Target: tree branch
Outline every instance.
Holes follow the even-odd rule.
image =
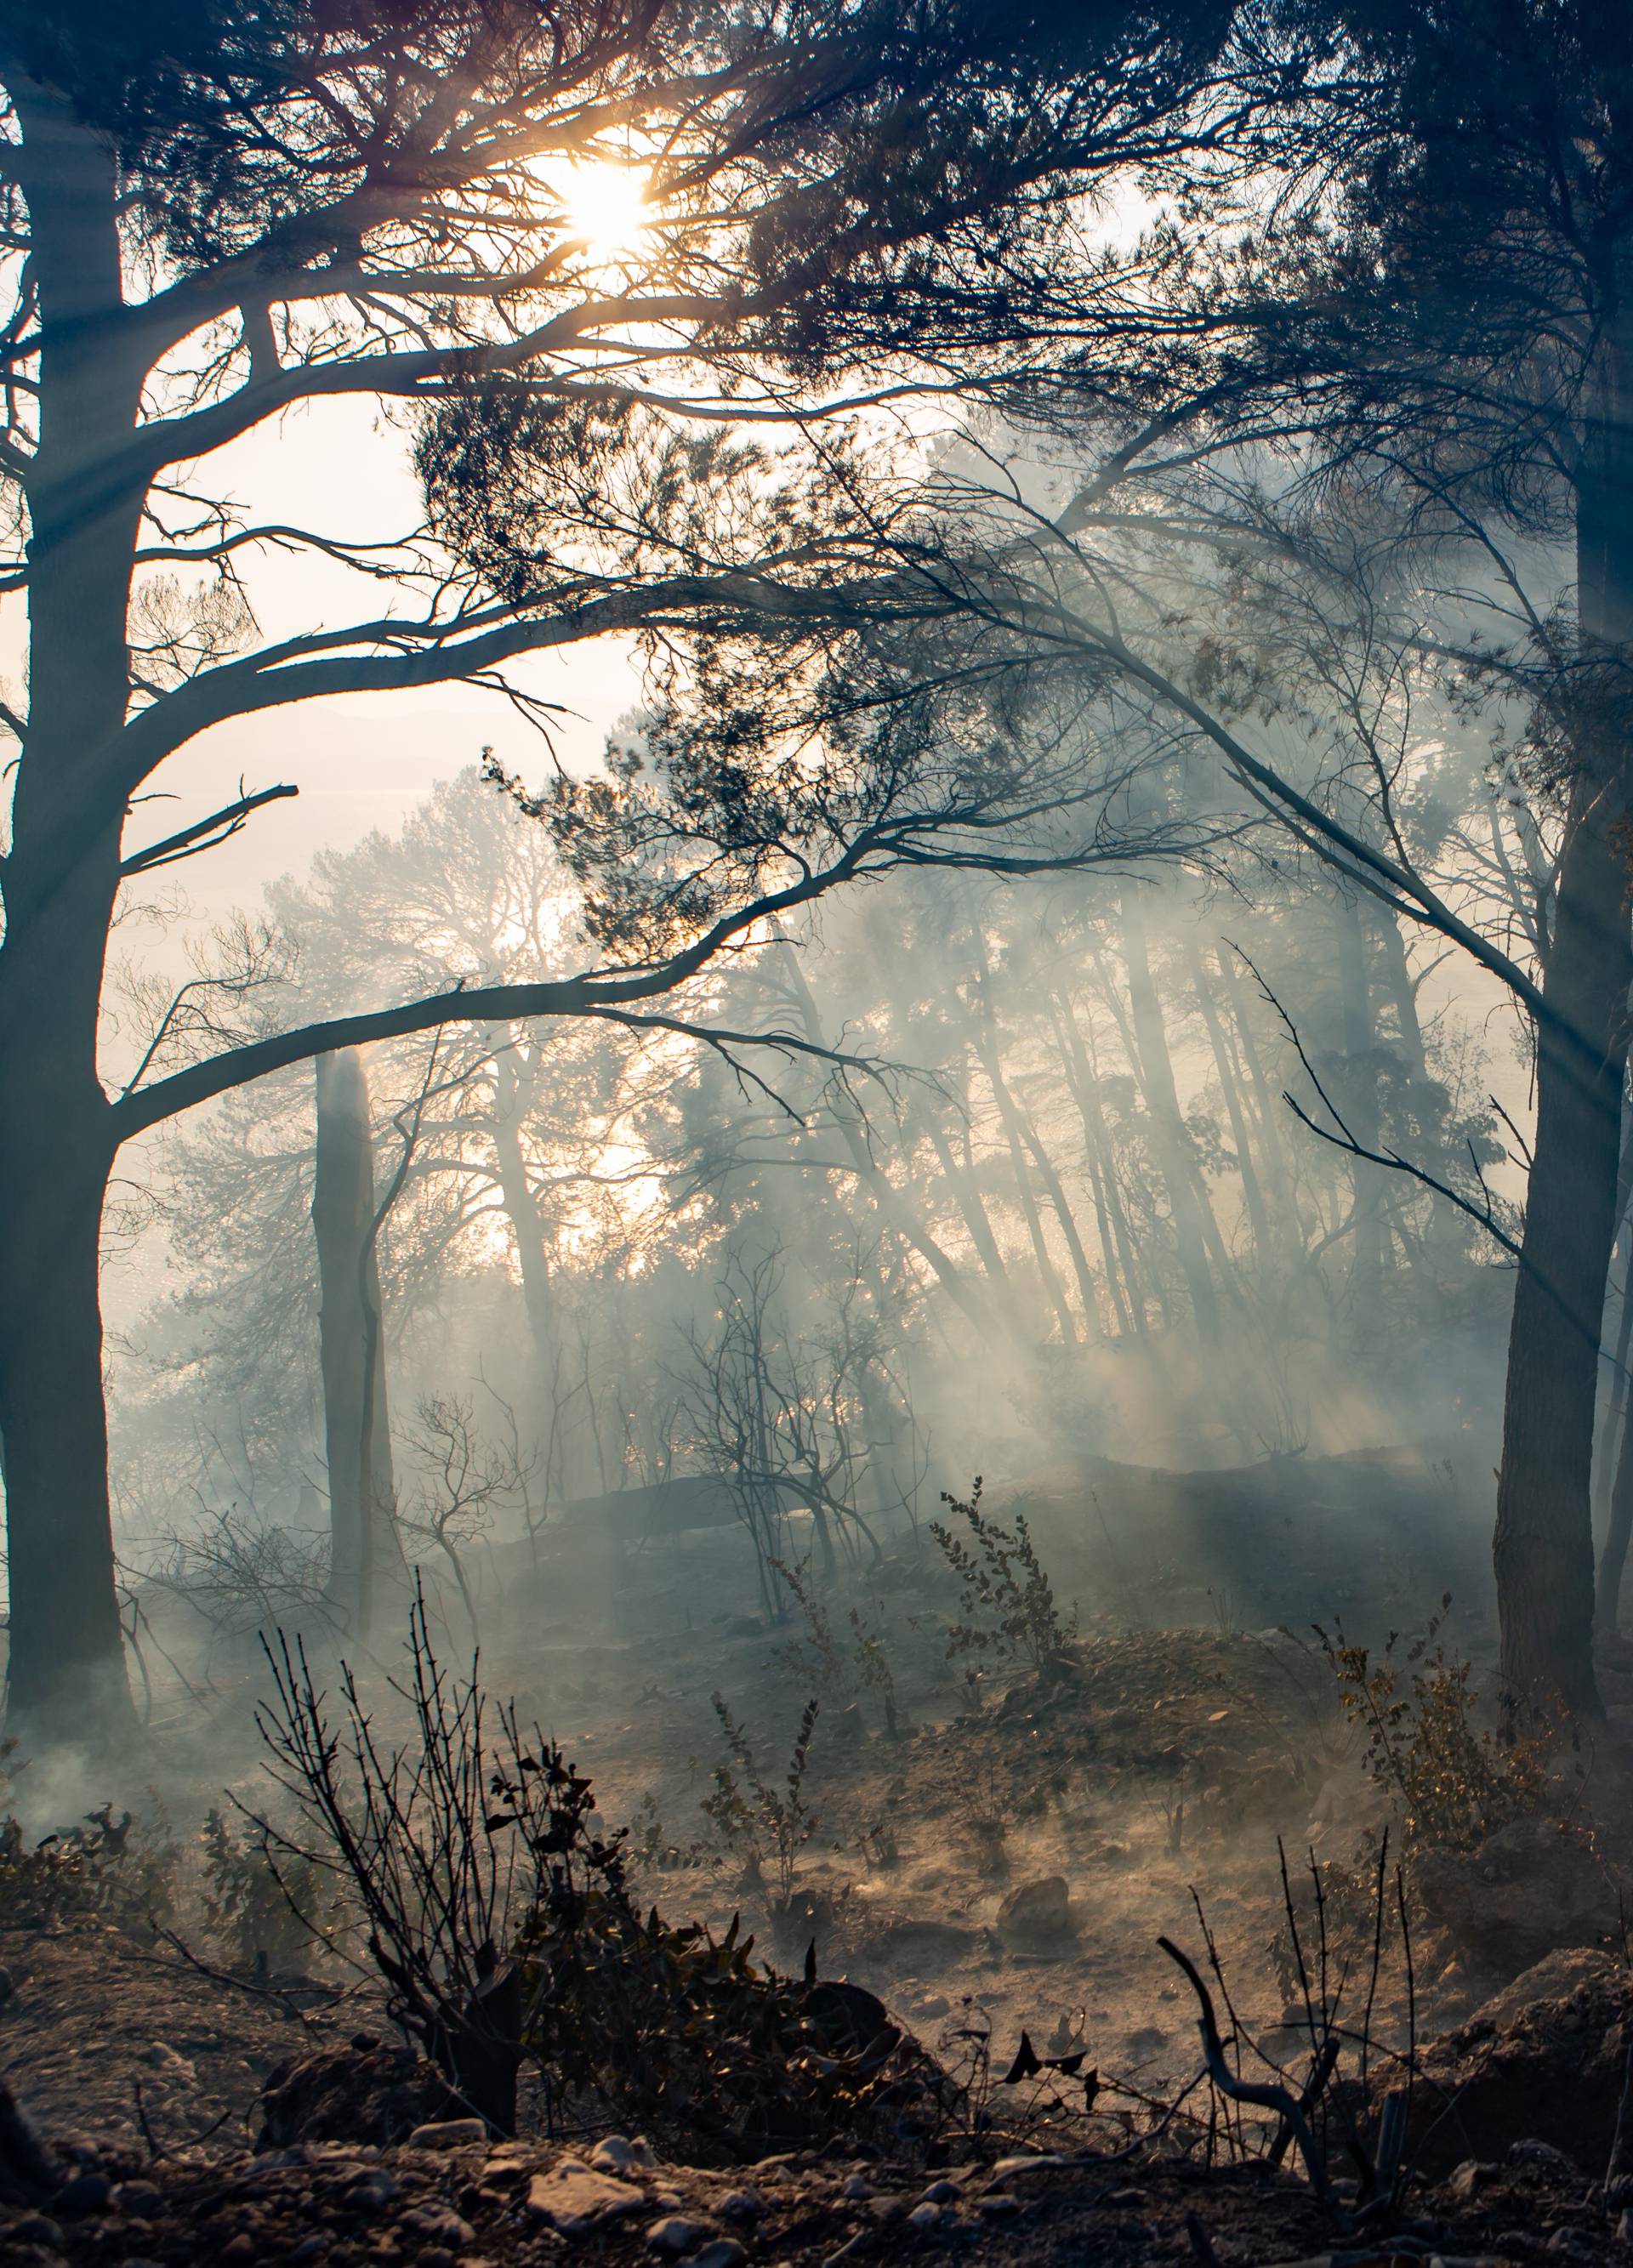
[[[293,784],[281,784],[248,794],[242,793],[235,802],[122,860],[119,872],[124,880],[211,849],[241,831],[250,814],[273,802],[296,797],[299,790]]]

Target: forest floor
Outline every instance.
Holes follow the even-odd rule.
[[[713,1567],[732,1539],[704,1539],[622,1605],[622,1629],[574,1629],[571,1616],[524,1641],[527,1601],[491,1643],[491,1686],[519,1696],[595,1782],[605,1819],[629,1823],[639,1887],[673,1919],[743,1920],[780,1966],[797,1970],[812,1940],[820,1970],[868,1988],[968,2087],[963,2123],[911,2167],[805,2153],[731,2172],[613,2166],[582,2231],[549,2212],[558,2147],[432,2150],[331,2139],[255,2155],[261,2093],[275,2066],[381,2026],[372,1996],[353,1987],[333,2000],[205,1973],[220,1956],[183,1932],[203,1970],[177,1948],[87,1917],[54,1932],[0,1927],[0,2067],[40,2132],[78,2154],[79,2205],[16,2198],[0,2256],[199,2266],[206,2260],[528,2264],[577,2247],[594,2257],[811,2262],[941,2251],[990,2261],[1298,2260],[1632,2258],[1602,2188],[1633,2013],[1624,1926],[1633,1874],[1633,1660],[1607,1664],[1610,1723],[1593,1750],[1563,1749],[1545,1800],[1475,1845],[1420,1853],[1403,1941],[1388,1868],[1376,1975],[1372,1885],[1386,1798],[1308,1612],[1382,1638],[1439,1610],[1442,1573],[1465,1547],[1455,1483],[1433,1464],[1394,1476],[1400,1505],[1330,1563],[1302,1531],[1298,1553],[1276,1548],[1282,1496],[1244,1493],[1237,1543],[1186,1598],[1168,1534],[1188,1516],[1179,1476],[1107,1491],[1096,1565],[1075,1565],[1067,1526],[1035,1492],[1036,1535],[1060,1595],[1094,1602],[1062,1653],[1042,1664],[947,1647],[959,1587],[934,1548],[900,1550],[826,1594],[818,1616],[771,1628]],[[1308,1986],[1319,1996],[1323,1928],[1327,1986],[1384,2072],[1412,2043],[1454,2033],[1437,2122],[1413,2138],[1420,2178],[1389,2238],[1339,2237],[1289,2171],[1203,2166],[1159,2146],[1101,2162],[1196,2077],[1196,2001],[1157,1938],[1168,1935],[1226,1987],[1239,2026],[1275,2061],[1309,2062]],[[793,1896],[780,1911],[774,1837],[705,1815],[722,1766],[757,1808],[711,1701],[718,1691],[778,1791],[805,1700],[823,1702],[799,1793],[810,1827],[787,1852]],[[1343,1521],[1349,1493],[1388,1499],[1378,1472],[1334,1461],[1274,1481]],[[1400,1695],[1452,1634],[1480,1670],[1489,1640],[1481,1609],[1458,1603],[1415,1664],[1396,1647]],[[1302,1632],[1264,1614],[1294,1589],[1307,1606]],[[1023,2037],[1049,2067],[1006,2083]],[[1288,1928],[1283,1850],[1303,1957]]]

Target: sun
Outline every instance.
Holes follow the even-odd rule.
[[[590,257],[602,261],[631,256],[642,249],[652,216],[647,202],[650,181],[646,168],[595,159],[572,166],[562,185],[563,201],[569,232],[583,239]]]

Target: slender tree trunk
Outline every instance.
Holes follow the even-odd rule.
[[[1340,894],[1334,906],[1334,925],[1337,945],[1341,1013],[1346,1066],[1342,1092],[1346,1118],[1362,1145],[1377,1150],[1380,1128],[1376,1051],[1364,930],[1354,898]],[[1381,1328],[1386,1240],[1383,1168],[1357,1159],[1351,1166],[1354,1252],[1349,1295],[1360,1344],[1368,1345]]]
[[[1201,956],[1193,939],[1187,944],[1187,961],[1235,1141],[1245,1206],[1257,1253],[1263,1261],[1272,1258],[1277,1248],[1253,1157],[1243,1098]]]
[[[1134,1256],[1134,1242],[1115,1182],[1115,1162],[1097,1092],[1096,1067],[1090,1063],[1070,1001],[1053,1003],[1053,1022],[1084,1136],[1086,1158],[1093,1187],[1104,1263],[1115,1301],[1128,1329],[1137,1336],[1146,1336],[1145,1293]]]
[[[137,420],[141,372],[124,336],[113,158],[61,101],[21,81],[11,88],[23,135],[12,155],[28,201],[41,349],[40,444],[26,480],[29,512],[29,711],[15,774],[0,962],[0,1432],[5,1439],[9,1557],[8,1727],[31,1747],[116,1736],[133,1725],[124,1670],[108,1491],[98,1263],[100,1217],[113,1155],[96,1053],[106,942],[117,889],[127,792],[117,755],[128,696],[125,613],[142,498],[108,472]]]
[[[1282,1139],[1278,1112],[1286,1108],[1273,1096],[1256,1042],[1230,949],[1222,945],[1215,951],[1222,992],[1228,1007],[1253,1098],[1270,1199],[1278,1217],[1286,1216],[1289,1250],[1303,1251],[1304,1240],[1294,1183]]]
[[[1633,1425],[1622,1423],[1616,1454],[1605,1540],[1600,1557],[1596,1594],[1596,1627],[1601,1638],[1614,1635],[1620,1626],[1620,1597],[1630,1540],[1633,1536]]]
[[[1017,1194],[1041,1283],[1054,1308],[1065,1345],[1075,1346],[1079,1342],[1076,1324],[1063,1285],[1050,1253],[1031,1175],[1020,1114],[1003,1074],[996,1022],[991,998],[991,976],[985,939],[978,918],[971,925],[976,961],[976,1046],[1003,1126]]]
[[[532,1186],[521,1139],[527,1091],[508,1053],[501,1052],[495,1061],[496,1108],[492,1131],[502,1200],[515,1240],[519,1273],[532,1351],[536,1408],[534,1419],[536,1434],[542,1442],[548,1430],[547,1407],[553,1400],[557,1366],[555,1303],[543,1217]]]
[[[1199,1334],[1205,1339],[1217,1338],[1220,1321],[1217,1292],[1206,1255],[1203,1214],[1207,1202],[1179,1106],[1163,1014],[1149,963],[1142,900],[1137,885],[1122,893],[1122,938],[1127,971],[1135,1057],[1156,1131],[1162,1171],[1168,1188],[1180,1262]]]
[[[1585,453],[1590,471],[1578,496],[1578,586],[1584,659],[1604,662],[1608,718],[1596,718],[1592,692],[1585,697],[1537,1037],[1537,1123],[1510,1337],[1494,1557],[1502,1634],[1501,1672],[1506,1701],[1515,1709],[1550,1697],[1590,1713],[1600,1712],[1592,1653],[1594,1595],[1591,1479],[1606,1283],[1615,1231],[1629,984],[1633,980],[1625,861],[1615,837],[1629,807],[1626,670],[1633,652],[1633,364],[1625,314],[1609,333]]]
[[[1039,1135],[1030,1113],[1021,1113],[1022,1131],[1072,1259],[1084,1322],[1085,1337],[1091,1342],[1102,1336],[1097,1290],[1088,1256],[1060,1175]]]
[[[365,1639],[371,1634],[388,1579],[401,1565],[389,1435],[380,1285],[374,1243],[375,1202],[368,1092],[360,1054],[351,1049],[316,1059],[316,1165],[312,1207],[320,1279],[320,1360],[324,1397],[331,1541],[330,1594],[352,1633]]]

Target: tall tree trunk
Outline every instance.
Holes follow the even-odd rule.
[[[114,165],[108,148],[60,101],[19,77],[11,88],[23,136],[11,154],[28,201],[41,342],[40,444],[26,479],[29,516],[29,712],[15,773],[0,962],[0,1432],[5,1438],[10,1597],[8,1727],[30,1746],[116,1736],[133,1724],[125,1678],[108,1492],[98,1266],[100,1214],[113,1155],[96,1053],[106,942],[116,895],[127,793],[117,755],[129,692],[125,613],[142,497],[109,471],[137,422],[141,371],[124,333]]]
[[[1115,1180],[1115,1163],[1097,1087],[1097,1070],[1090,1061],[1070,1001],[1052,1001],[1052,1018],[1084,1135],[1086,1159],[1091,1180],[1104,1263],[1116,1305],[1127,1329],[1138,1336],[1146,1335],[1145,1293],[1134,1255],[1134,1243]]]
[[[1003,1127],[1017,1195],[1042,1285],[1055,1311],[1065,1345],[1075,1346],[1079,1343],[1076,1324],[1063,1285],[1049,1249],[1031,1179],[1020,1115],[1003,1073],[996,1020],[991,996],[991,974],[985,938],[979,918],[972,918],[971,931],[975,957],[976,1047]]]
[[[1302,1251],[1304,1246],[1294,1183],[1282,1136],[1279,1113],[1286,1108],[1272,1094],[1254,1036],[1231,950],[1223,944],[1216,949],[1215,961],[1254,1101],[1264,1164],[1264,1176],[1276,1217],[1286,1217],[1289,1250]]]
[[[518,1268],[529,1334],[537,1408],[534,1427],[541,1443],[550,1428],[544,1405],[553,1399],[556,1363],[554,1297],[543,1217],[533,1189],[521,1138],[529,1086],[519,1074],[512,1051],[501,1050],[495,1061],[496,1107],[492,1132],[502,1201],[516,1242]]]
[[[1629,807],[1627,667],[1633,656],[1633,342],[1623,313],[1608,332],[1584,453],[1588,469],[1578,498],[1578,584],[1584,659],[1603,662],[1607,716],[1597,717],[1592,690],[1585,696],[1537,1036],[1537,1123],[1510,1336],[1494,1556],[1502,1636],[1501,1675],[1507,1704],[1521,1709],[1545,1697],[1595,1714],[1600,1710],[1592,1655],[1594,1578],[1590,1489],[1605,1290],[1615,1229],[1629,985],[1633,981],[1625,861],[1615,839]]]
[[[1235,1143],[1245,1205],[1257,1254],[1262,1262],[1271,1259],[1277,1248],[1254,1160],[1244,1101],[1205,967],[1193,939],[1186,946],[1187,964],[1213,1057]]]
[[[1352,896],[1340,894],[1333,908],[1339,972],[1341,1016],[1346,1065],[1343,1090],[1345,1116],[1361,1145],[1377,1151],[1380,1129],[1377,1059],[1364,931],[1357,907]],[[1369,1346],[1381,1328],[1386,1241],[1385,1168],[1357,1159],[1351,1167],[1354,1250],[1349,1300],[1360,1344]]]
[[[366,1079],[358,1049],[321,1056],[316,1062],[316,1161],[312,1209],[320,1278],[320,1363],[323,1390],[331,1535],[330,1594],[353,1635],[366,1640],[375,1625],[383,1594],[401,1565],[389,1434],[381,1294],[375,1245],[375,1202],[371,1121]]]
[[[1165,1025],[1149,962],[1142,897],[1138,885],[1127,887],[1122,894],[1122,939],[1128,974],[1130,1009],[1137,1064],[1156,1132],[1160,1167],[1167,1186],[1180,1261],[1198,1331],[1204,1339],[1217,1338],[1220,1321],[1217,1292],[1207,1257],[1204,1219],[1208,1201],[1179,1102]],[[1217,1228],[1208,1211],[1207,1225]]]

